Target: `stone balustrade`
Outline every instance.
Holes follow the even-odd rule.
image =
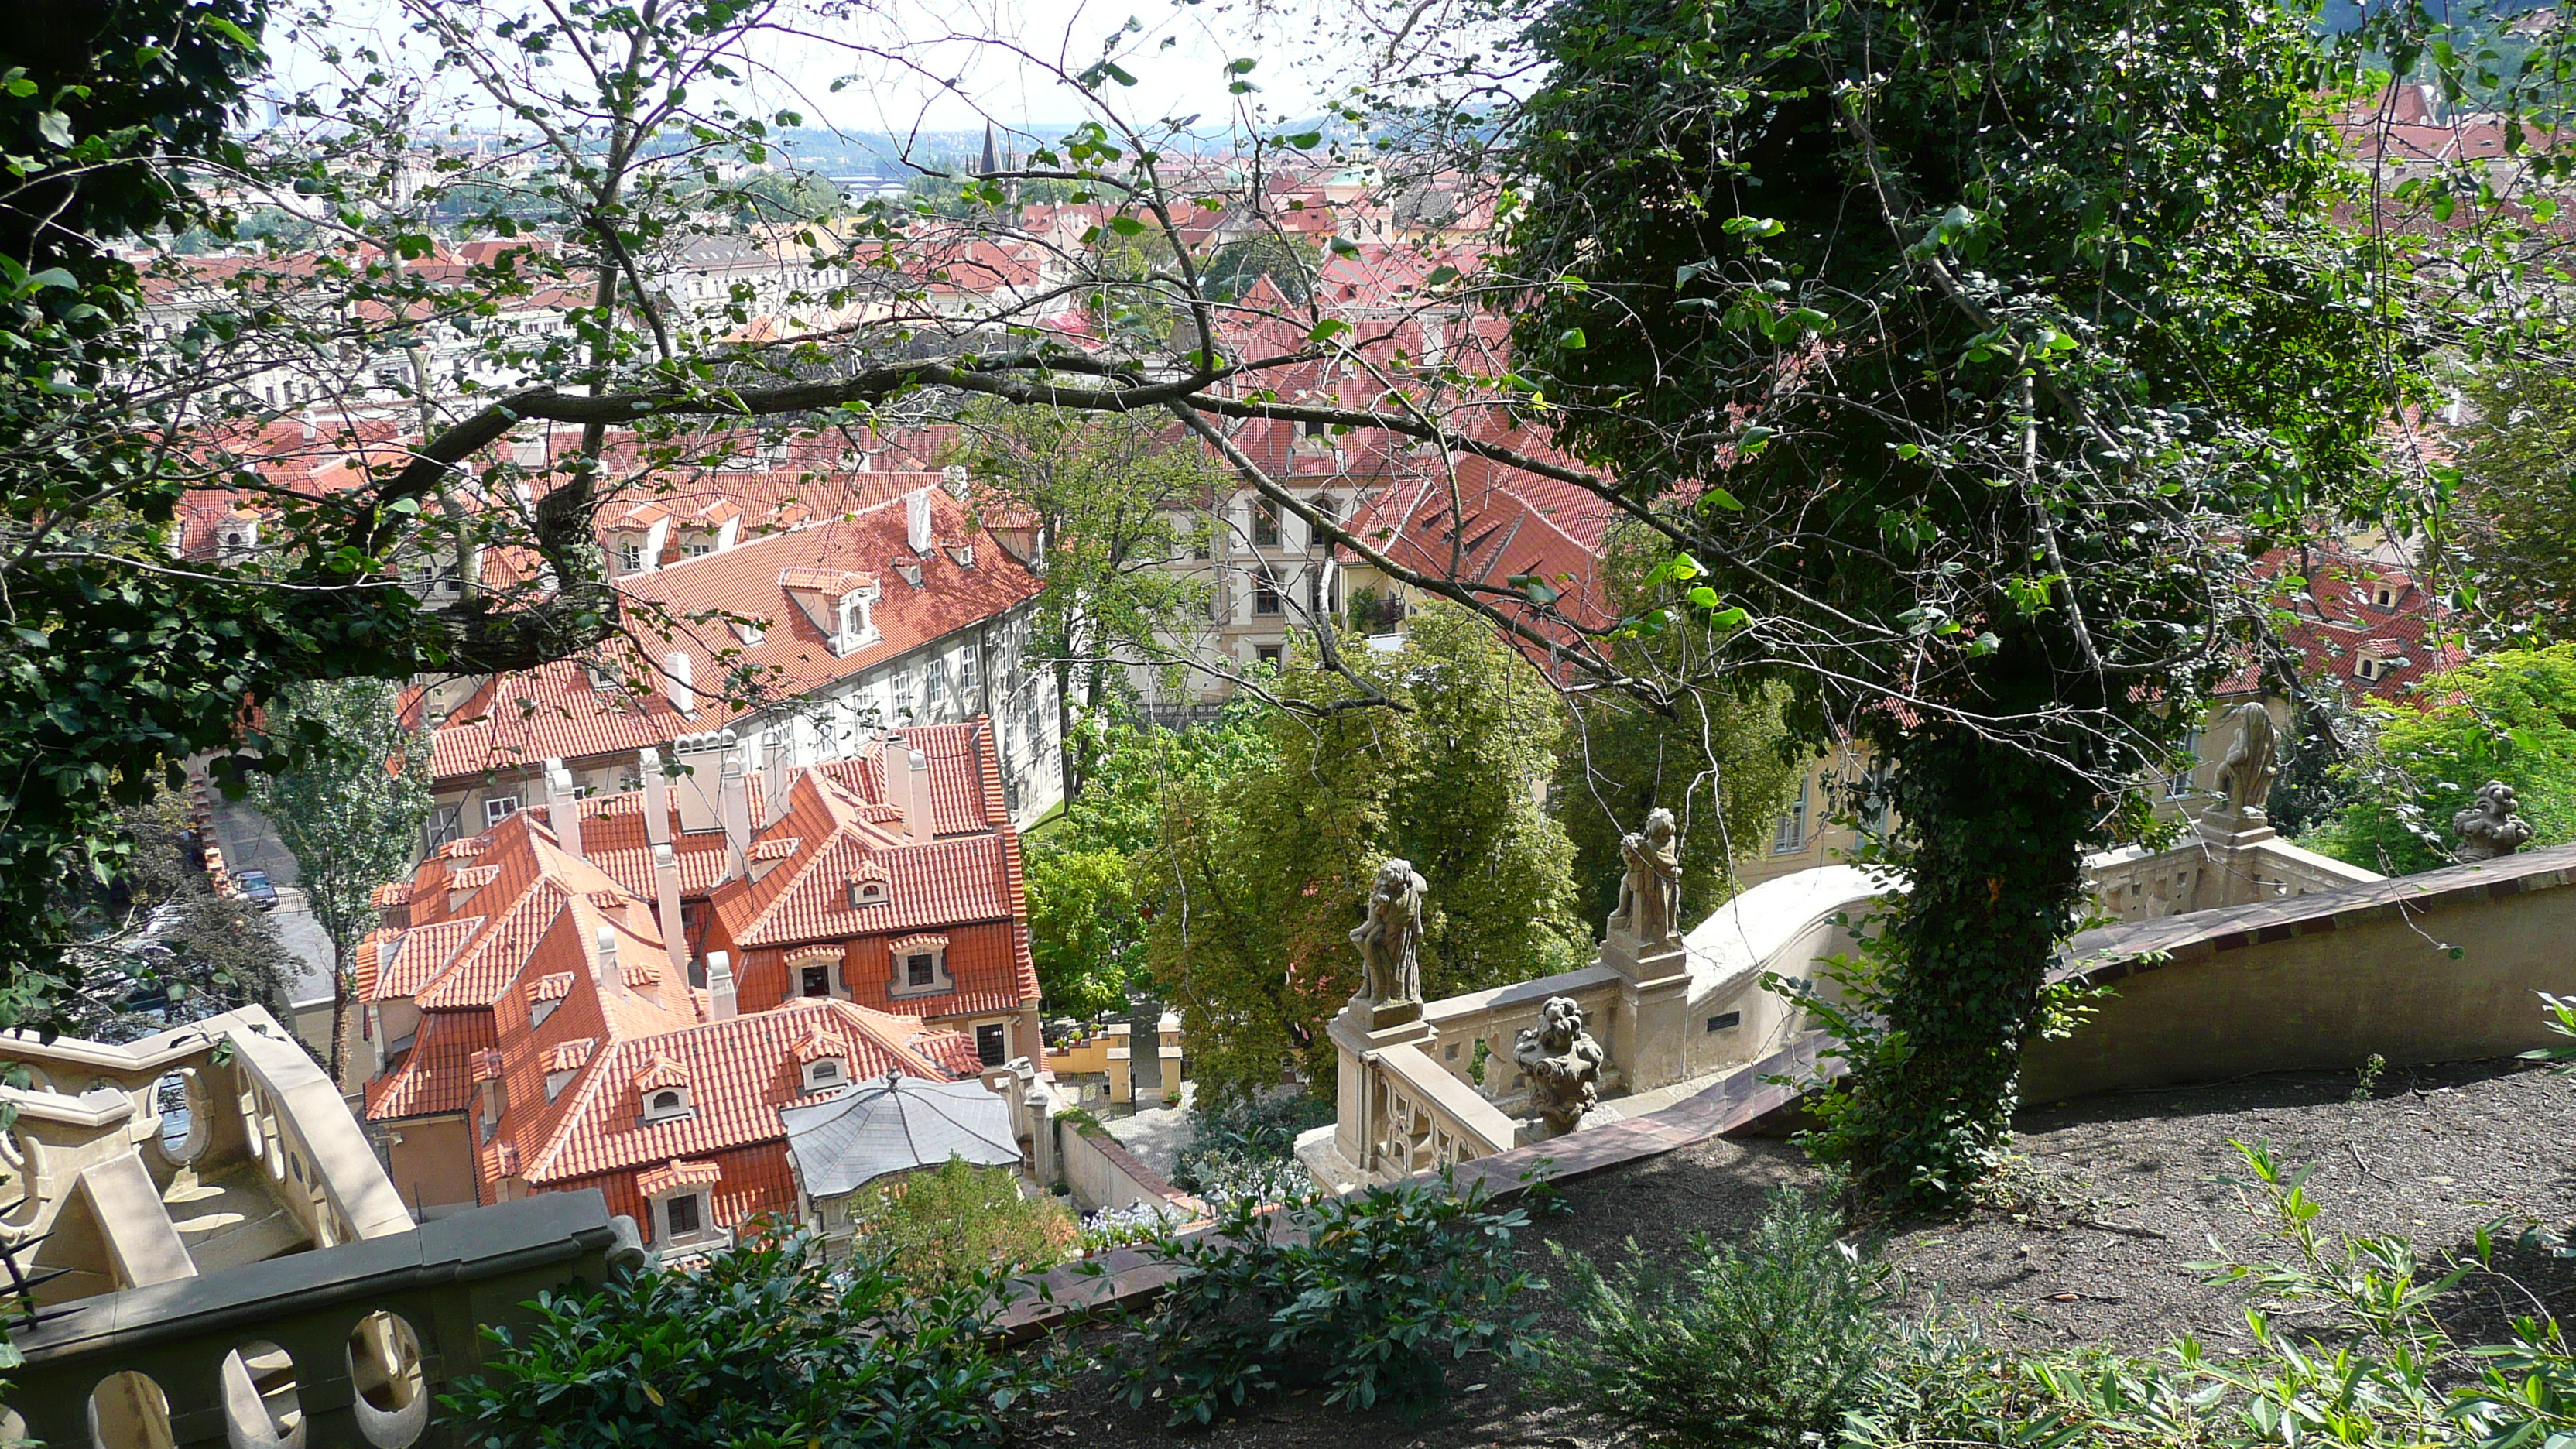
[[[2097,915],[2110,921],[2131,922],[2339,890],[2384,879],[2379,875],[2288,843],[2262,825],[2232,832],[2206,823],[2182,845],[2155,853],[2132,847],[2093,856],[2087,860]]]
[[[9,1338],[25,1362],[9,1372],[8,1412],[0,1434],[37,1438],[55,1449],[183,1449],[201,1445],[243,1449],[399,1449],[456,1442],[431,1407],[448,1381],[478,1372],[484,1360],[484,1325],[523,1325],[532,1317],[524,1305],[572,1280],[601,1283],[614,1255],[641,1257],[595,1190],[541,1196],[468,1211],[413,1229],[90,1297],[39,1311],[35,1324],[14,1326]]]
[[[1456,1165],[1507,1150],[1529,1140],[1529,1129],[1480,1095],[1460,1077],[1451,1075],[1415,1044],[1389,1045],[1375,1054],[1370,1088],[1373,1094],[1364,1168],[1373,1179],[1386,1179]]]
[[[1553,997],[1573,998],[1594,1022],[1610,1021],[1619,1000],[1620,973],[1610,967],[1596,966],[1426,1003],[1422,1017],[1436,1032],[1436,1047],[1425,1049],[1424,1056],[1504,1113],[1517,1116],[1529,1109],[1530,1089],[1513,1058],[1518,1032],[1538,1026],[1545,1001]],[[1604,1070],[1603,1091],[1613,1091],[1622,1079],[1616,1064]],[[1480,1046],[1482,1050],[1482,1082],[1476,1080]]]

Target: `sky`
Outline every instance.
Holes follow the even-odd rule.
[[[1087,115],[1081,95],[1059,73],[1080,73],[1111,48],[1134,85],[1103,84],[1104,97],[1137,123],[1198,114],[1206,127],[1251,114],[1268,124],[1315,115],[1323,108],[1335,68],[1317,57],[1326,11],[1336,0],[788,0],[790,26],[752,38],[747,45],[760,109],[794,108],[815,123],[854,132],[977,131],[989,120],[1051,138]],[[342,41],[356,36],[388,50],[407,43],[401,0],[333,0],[331,24]],[[279,88],[293,91],[328,78],[311,40],[272,30]],[[442,4],[485,6],[495,18],[522,8],[512,0],[442,0]],[[470,127],[472,105],[459,91],[457,110]],[[1254,61],[1248,73],[1227,70],[1240,57]],[[1244,95],[1230,93],[1236,81],[1254,87]]]

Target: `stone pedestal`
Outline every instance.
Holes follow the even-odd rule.
[[[1377,1053],[1398,1045],[1414,1045],[1428,1050],[1436,1040],[1437,1030],[1423,1019],[1420,1001],[1374,1004],[1356,995],[1328,1026],[1328,1035],[1337,1047],[1337,1095],[1333,1148],[1343,1162],[1364,1168],[1369,1159],[1368,1147],[1379,1127],[1373,1118],[1376,1106],[1369,1067]]]
[[[2251,903],[2272,898],[2277,890],[2264,879],[2254,847],[2278,835],[2260,810],[2233,811],[2222,805],[2204,814],[2196,824],[2209,860],[2191,900],[2181,905],[2183,910],[2204,910]]]
[[[1635,1094],[1678,1081],[1688,1074],[1685,1053],[1689,974],[1686,951],[1679,942],[1644,943],[1614,929],[1602,946],[1600,962],[1620,975],[1620,1002],[1609,1025],[1608,1044],[1612,1063],[1622,1071],[1626,1090]]]

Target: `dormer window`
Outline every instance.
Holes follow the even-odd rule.
[[[845,1061],[839,1058],[825,1057],[803,1064],[802,1090],[808,1094],[836,1090],[848,1084],[849,1076]]]
[[[2356,660],[2353,677],[2366,682],[2376,682],[2396,666],[2394,661],[2364,654]]]
[[[632,575],[643,571],[643,548],[640,541],[629,536],[619,544],[618,553],[621,575]]]
[[[694,1112],[687,1072],[667,1056],[656,1057],[649,1068],[635,1079],[643,1126],[688,1117]]]
[[[855,590],[841,596],[838,602],[838,623],[835,642],[836,651],[845,654],[856,651],[873,630],[868,597]]]
[[[693,1115],[686,1088],[674,1087],[646,1093],[642,1115],[645,1125],[687,1117]]]
[[[884,903],[887,898],[885,882],[879,880],[861,879],[849,882],[849,894],[850,908],[854,910]]]
[[[946,964],[947,937],[926,933],[896,940],[890,946],[892,970],[889,991],[891,995],[901,997],[940,994],[954,989],[954,983]]]
[[[2397,605],[2400,594],[2400,587],[2393,582],[2382,580],[2374,580],[2372,586],[2372,601],[2374,606],[2381,609],[2394,609]]]

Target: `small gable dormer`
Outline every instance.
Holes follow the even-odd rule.
[[[550,1049],[546,1055],[545,1095],[547,1102],[552,1103],[589,1060],[597,1044],[597,1038],[580,1038],[562,1043]]]
[[[848,903],[851,910],[861,910],[884,904],[888,898],[888,883],[886,870],[882,863],[873,858],[862,862],[848,883]]]
[[[694,1116],[690,1079],[685,1069],[667,1056],[657,1056],[649,1067],[634,1080],[639,1099],[639,1117],[644,1126]]]
[[[574,983],[573,973],[565,972],[543,976],[529,983],[524,989],[528,1005],[529,1026],[532,1030],[541,1025],[557,1010],[568,996]]]
[[[794,1054],[800,1073],[800,1091],[808,1095],[839,1090],[850,1083],[852,1067],[849,1042],[844,1037],[824,1026],[818,1026],[795,1045]]]
[[[780,586],[827,640],[835,656],[845,657],[879,641],[881,636],[873,617],[873,609],[882,594],[875,574],[798,566],[781,570]]]

